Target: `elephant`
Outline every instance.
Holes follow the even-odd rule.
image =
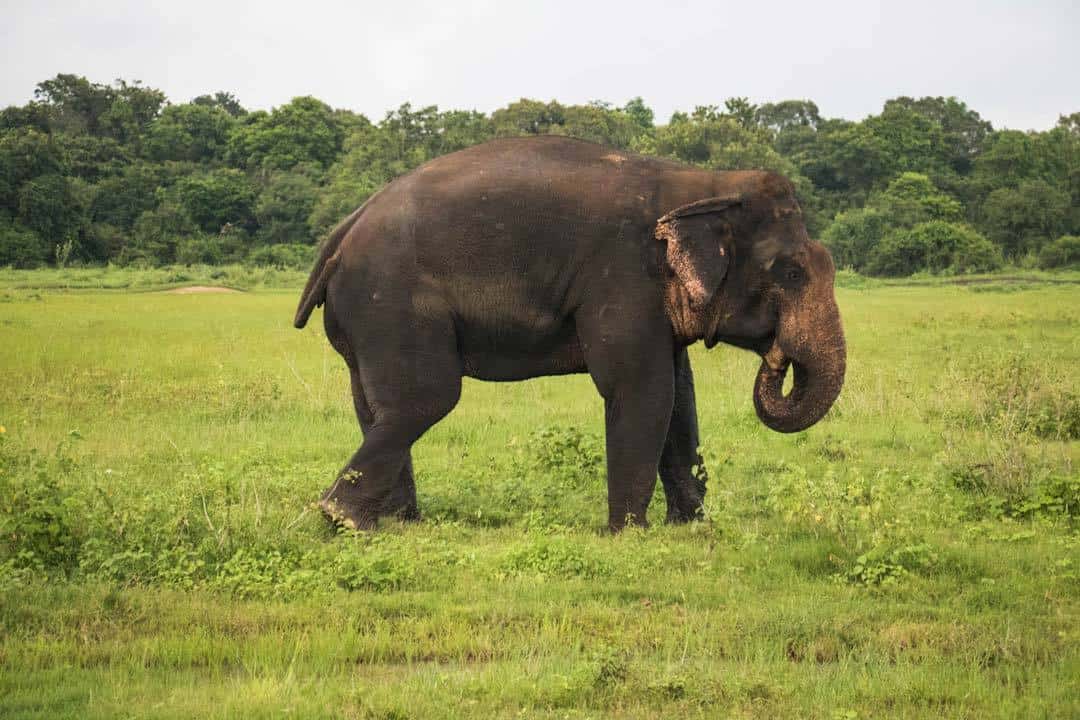
[[[464,376],[491,381],[511,381],[551,375],[588,372],[605,405],[608,524],[614,532],[631,523],[644,525],[658,473],[667,499],[669,523],[701,518],[704,494],[694,382],[687,347],[700,339],[710,349],[720,342],[757,353],[762,359],[752,393],[756,413],[767,428],[784,433],[798,432],[821,420],[838,396],[846,373],[845,338],[834,294],[834,265],[827,250],[808,236],[791,181],[769,171],[711,171],[558,135],[498,139],[433,159],[388,184],[342,222],[323,243],[299,303],[293,325],[303,329],[315,307],[324,305],[324,327],[330,343],[346,362],[363,442],[318,503],[329,520],[356,529],[374,529],[381,515],[418,520],[411,445],[457,405]],[[789,367],[795,375],[788,395],[781,389]]]

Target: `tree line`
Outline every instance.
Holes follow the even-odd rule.
[[[299,97],[270,111],[245,109],[232,93],[220,92],[173,105],[161,91],[135,82],[96,83],[64,73],[37,85],[33,102],[0,110],[0,264],[21,267],[68,263],[169,264],[245,262],[289,266],[306,266],[320,237],[385,183],[434,157],[499,137],[544,134],[566,135],[715,169],[771,169],[794,182],[812,235],[828,244],[838,265],[873,275],[905,275],[918,271],[957,273],[990,271],[1004,265],[1058,267],[1080,265],[1080,112],[1062,116],[1054,128],[1039,133],[997,129],[957,98],[894,98],[879,113],[858,122],[824,117],[809,99],[755,105],[742,97],[673,114],[666,124],[656,124],[653,111],[638,97],[620,107],[604,102],[574,105],[523,99],[490,113],[402,105],[375,123],[361,114],[333,108],[313,97]]]

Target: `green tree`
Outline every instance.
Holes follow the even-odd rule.
[[[52,109],[48,104],[40,102],[31,102],[23,106],[10,106],[0,111],[0,132],[10,130],[25,128],[36,130],[43,133],[49,133],[54,121]]]
[[[124,144],[136,141],[145,126],[155,117],[165,101],[164,93],[153,88],[145,87],[138,81],[130,83],[121,79],[113,86],[92,83],[84,77],[68,74],[59,74],[54,78],[40,83],[35,90],[37,101],[51,107],[52,128],[58,132],[79,133],[110,137]]]
[[[109,107],[99,118],[100,125],[107,135],[123,144],[137,144],[146,128],[158,114],[166,99],[164,93],[156,89],[145,87],[138,81],[129,83],[121,79],[116,81],[116,86],[112,91],[112,102]]]
[[[825,120],[819,125],[812,142],[804,146],[793,158],[801,173],[807,176],[818,188],[844,194],[851,202],[862,204],[871,190],[884,184],[887,178],[895,176],[899,171],[898,165],[886,142],[864,123],[853,123],[841,120]]]
[[[748,98],[744,97],[733,97],[725,100],[725,114],[733,119],[745,128],[752,128],[757,127],[757,116],[758,106],[750,103]]]
[[[822,240],[830,249],[838,266],[843,267],[849,266],[859,271],[866,271],[873,266],[876,249],[891,232],[910,229],[917,225],[932,221],[956,223],[962,219],[962,208],[959,202],[942,192],[923,174],[909,172],[900,174],[883,191],[871,194],[866,207],[839,213],[823,234]],[[899,261],[902,256],[901,250],[912,243],[905,234],[903,242],[895,241],[890,259]],[[907,269],[908,274],[926,268],[919,265],[912,265]],[[876,266],[873,272],[880,272],[880,266]]]
[[[449,153],[488,141],[494,137],[494,126],[488,117],[482,113],[475,111],[447,111],[439,114],[437,121],[438,125],[437,142],[431,147],[433,156]]]
[[[33,268],[42,265],[50,258],[52,249],[35,233],[16,222],[4,211],[0,211],[0,267],[11,266],[18,268]]]
[[[169,160],[197,162],[211,162],[223,158],[230,134],[235,124],[233,117],[222,107],[193,104],[167,106],[156,119],[149,125],[143,147],[146,155],[157,162]]]
[[[769,129],[778,136],[789,130],[797,128],[805,128],[816,129],[821,121],[820,113],[817,105],[809,100],[787,100],[776,103],[766,103],[756,108],[755,115],[755,124]]]
[[[548,134],[556,127],[565,124],[565,108],[556,101],[546,103],[524,98],[492,113],[491,120],[497,137],[510,136]]]
[[[63,147],[50,135],[31,128],[21,128],[0,133],[0,207],[5,208],[12,214],[18,212],[18,192],[24,183],[36,177],[44,175],[66,175],[69,170],[69,162]]]
[[[1071,207],[1068,220],[1068,232],[1080,235],[1080,113],[1075,113],[1069,116],[1061,116],[1055,128],[1040,134],[1038,146],[1040,154],[1044,160],[1044,171],[1043,178],[1062,191],[1069,194]]]
[[[242,122],[233,131],[228,142],[228,158],[231,163],[246,168],[289,169],[301,163],[313,163],[325,168],[333,162],[341,151],[344,133],[334,113],[328,105],[310,96],[296,98],[268,113],[255,112],[245,115]]]
[[[622,110],[643,133],[651,132],[654,128],[654,111],[646,105],[640,96],[631,99],[625,104]]]
[[[100,118],[111,108],[115,94],[109,86],[92,83],[84,77],[68,74],[59,74],[55,77],[37,84],[34,94],[36,99],[50,110],[52,129],[62,132],[77,133],[104,134]]]
[[[980,115],[955,97],[924,97],[917,100],[909,97],[899,97],[886,102],[885,109],[900,108],[914,112],[941,126],[946,154],[945,158],[954,171],[961,174],[969,173],[975,160],[979,156],[993,131],[991,123],[982,119]]]
[[[856,204],[864,202],[870,192],[881,189],[900,172],[911,171],[927,175],[937,182],[953,172],[948,163],[950,155],[942,128],[937,122],[904,105],[888,104],[882,113],[858,123],[834,120],[820,121],[814,134],[803,133],[789,149],[796,166],[820,188],[845,194]]]
[[[563,110],[563,123],[550,129],[554,133],[624,149],[629,148],[635,138],[644,132],[641,127],[628,113],[598,104],[566,106]]]
[[[266,244],[293,243],[313,243],[314,237],[307,221],[314,208],[318,187],[315,179],[317,168],[298,166],[294,171],[275,171],[270,174],[257,199],[254,210],[258,225],[257,238],[259,242]]]
[[[38,176],[22,184],[18,194],[18,222],[35,233],[50,248],[69,242],[75,242],[86,218],[86,209],[74,183],[67,177],[57,174],[47,174]]]
[[[411,104],[406,103],[388,114],[377,126],[364,121],[356,122],[353,130],[344,142],[343,151],[338,160],[327,172],[327,182],[319,193],[308,221],[316,236],[325,233],[384,184],[436,156],[461,149],[490,139],[494,133],[494,126],[483,114],[472,111],[453,111],[441,113],[435,105],[413,110]]]
[[[916,171],[938,178],[950,170],[948,164],[950,156],[943,129],[939,123],[913,109],[887,103],[882,113],[869,118],[863,123],[881,142],[886,154],[894,160],[896,171]]]
[[[198,228],[181,205],[173,200],[165,198],[157,207],[140,215],[133,227],[130,243],[124,247],[119,259],[123,262],[143,262],[157,265],[175,262],[177,247],[180,242],[198,232]]]
[[[120,174],[104,178],[97,183],[90,206],[91,222],[109,225],[124,232],[130,231],[136,220],[141,214],[154,208],[158,202],[158,188],[173,184],[174,179],[165,166],[139,161],[125,167]],[[189,167],[183,167],[184,175],[191,171]]]
[[[308,220],[309,226],[317,237],[326,233],[388,181],[411,167],[410,162],[420,162],[422,155],[404,159],[400,157],[401,145],[373,125],[356,128],[346,140],[341,158],[326,172],[326,181],[319,193]]]
[[[117,174],[132,160],[132,154],[126,146],[111,137],[100,137],[84,134],[53,133],[52,139],[60,147],[67,161],[66,174],[90,181]]]
[[[1070,210],[1070,197],[1068,193],[1042,180],[1023,180],[1016,188],[1000,188],[991,192],[982,205],[981,226],[989,237],[1002,247],[1007,257],[1015,259],[1029,252],[1037,253],[1047,241],[1062,234],[1067,227]]]
[[[893,180],[883,192],[873,195],[867,205],[881,211],[888,217],[893,225],[908,227],[930,220],[940,220],[958,223],[962,218],[962,207],[960,202],[939,190],[926,175],[906,171]]]
[[[829,248],[836,266],[841,268],[849,267],[861,272],[865,271],[873,251],[889,231],[891,226],[890,219],[887,214],[874,208],[867,207],[840,212],[825,230],[822,236],[822,242]]]
[[[243,172],[235,169],[225,168],[182,178],[176,185],[175,194],[186,214],[197,227],[208,234],[218,234],[227,224],[248,230],[255,228],[254,211],[257,193],[257,189]]]
[[[207,94],[198,96],[192,100],[192,104],[204,107],[214,108],[218,108],[228,113],[231,117],[236,118],[243,116],[247,112],[242,106],[234,94],[227,92],[217,92],[212,95]]]
[[[987,192],[1002,187],[1016,187],[1021,181],[1038,175],[1038,156],[1035,149],[1036,141],[1035,136],[1027,133],[1010,130],[1005,130],[993,134],[987,143],[987,147],[974,162],[973,172],[974,178],[978,185]]]
[[[798,156],[812,146],[816,140],[818,127],[822,122],[817,105],[809,100],[789,100],[776,103],[767,103],[756,108],[755,123],[771,133],[773,146],[781,155],[790,159],[798,166]]]

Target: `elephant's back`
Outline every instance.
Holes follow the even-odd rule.
[[[472,184],[497,178],[501,183],[514,182],[547,185],[561,180],[579,183],[574,190],[579,190],[583,181],[595,181],[604,177],[631,176],[656,178],[666,173],[692,172],[701,173],[699,169],[676,162],[645,156],[574,138],[552,135],[540,135],[497,139],[436,158],[420,166],[394,183],[407,193],[420,189],[452,192],[456,189],[466,189]]]

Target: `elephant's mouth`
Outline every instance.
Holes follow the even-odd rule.
[[[704,344],[707,349],[711,349],[724,339],[720,332],[720,326],[722,319],[722,314],[719,312],[713,312],[704,338]]]

